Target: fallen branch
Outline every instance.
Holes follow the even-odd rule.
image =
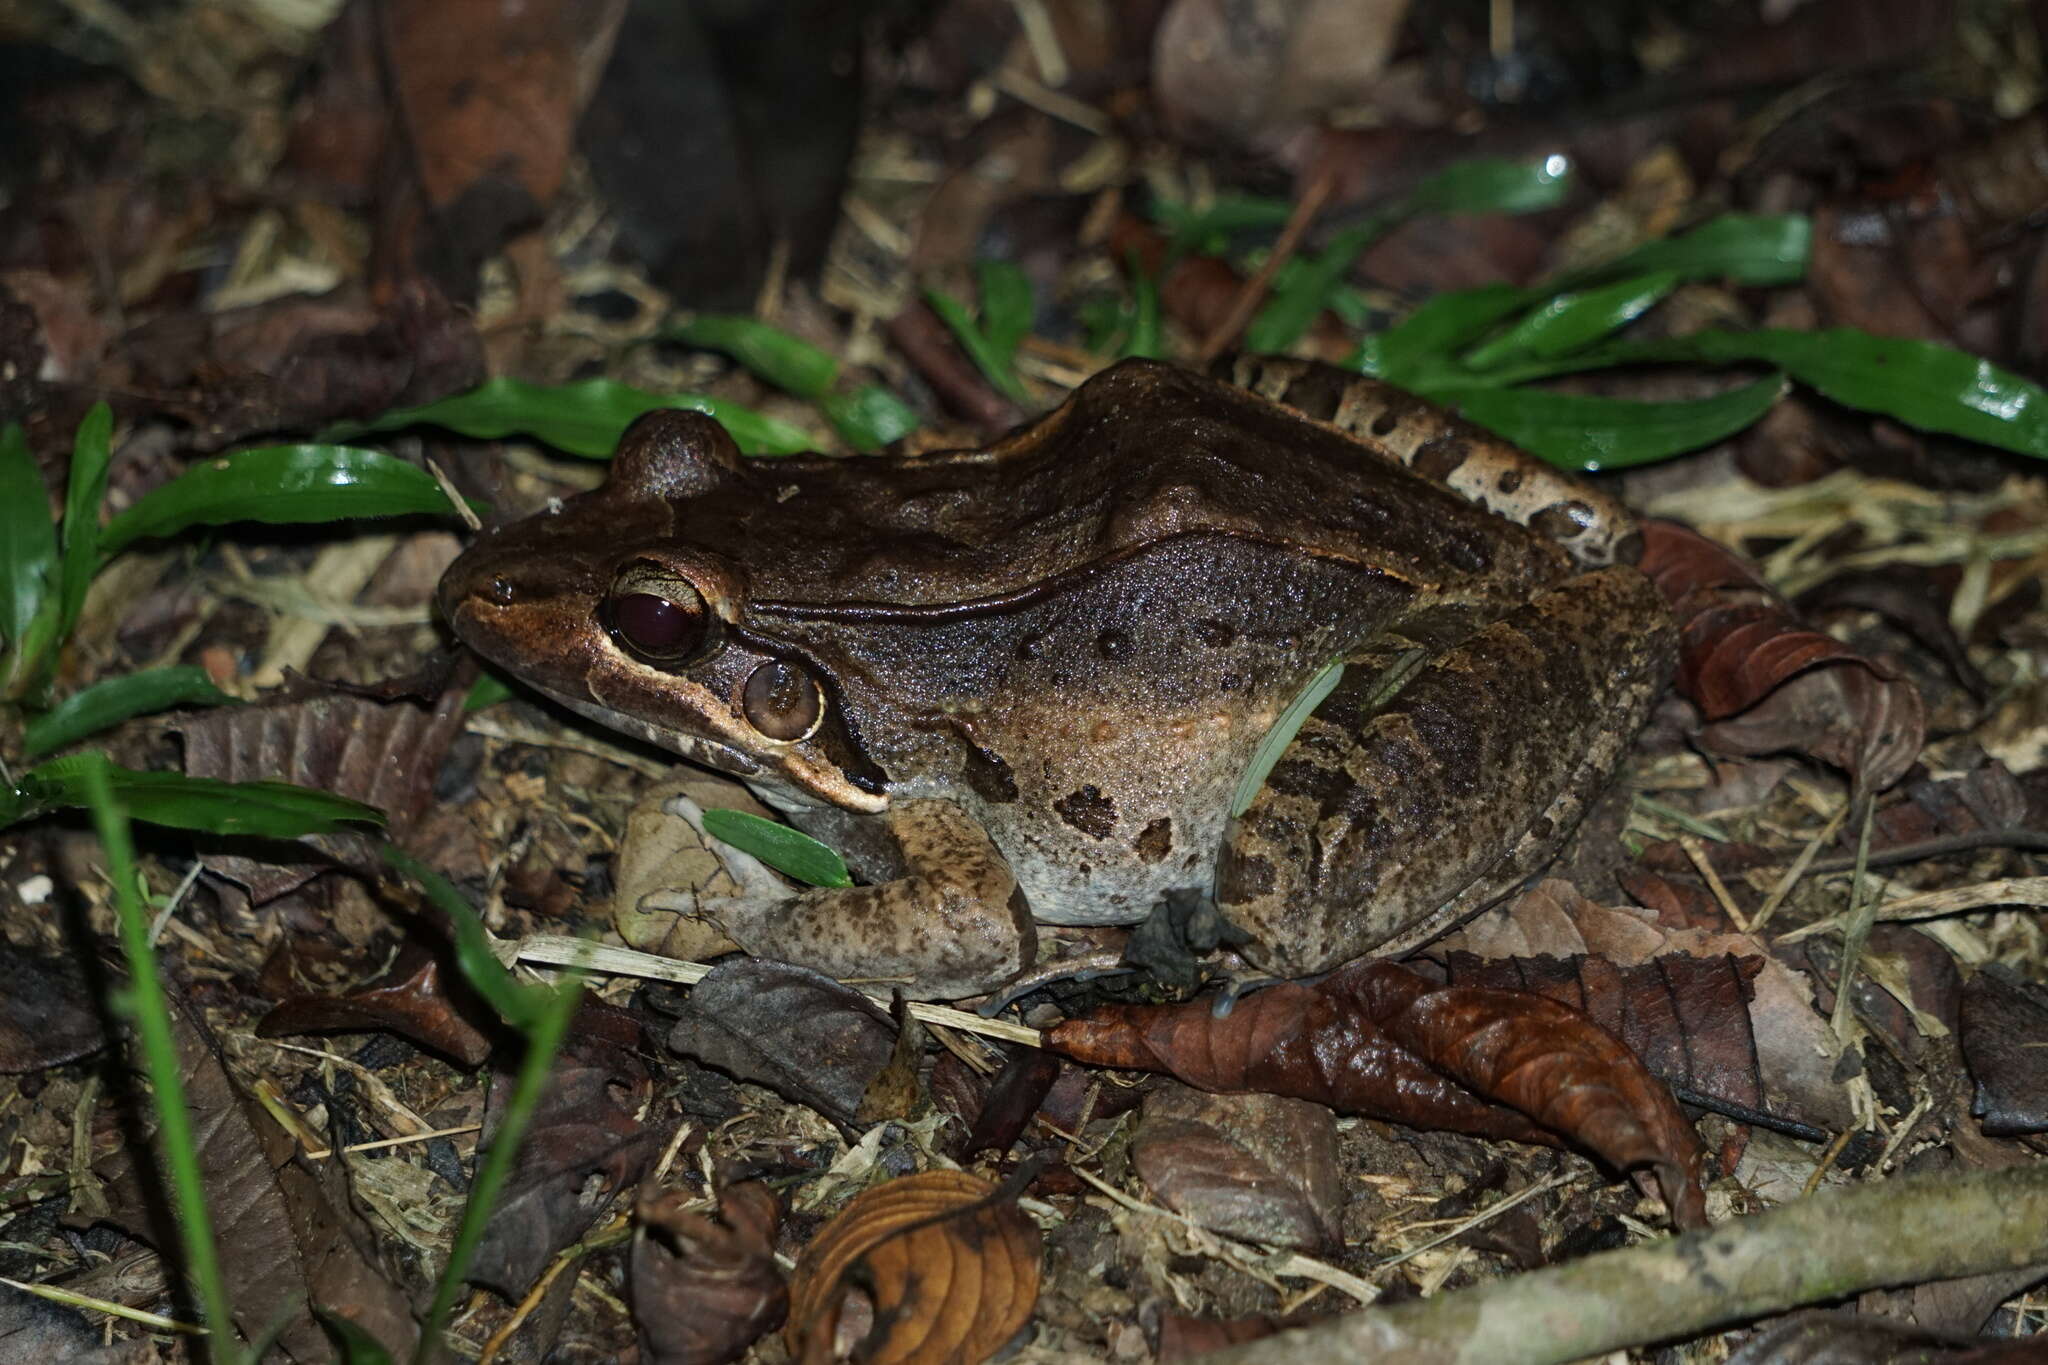
[[[1425,1300],[1363,1311],[1202,1357],[1215,1365],[1334,1365],[1397,1359],[1407,1365],[1482,1360],[1497,1365],[1537,1365],[1574,1360],[1654,1341],[1686,1338],[1710,1329],[1874,1289],[2048,1263],[2048,1164],[1999,1171],[1885,1181],[1803,1200],[1705,1231],[1600,1255]]]

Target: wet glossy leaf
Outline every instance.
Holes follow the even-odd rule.
[[[833,1359],[833,1343],[848,1290],[864,1293],[871,1300],[873,1325],[854,1357],[894,1365],[976,1365],[1002,1348],[1030,1317],[1039,1293],[1040,1235],[1034,1222],[992,1186],[962,1172],[940,1170],[889,1181],[857,1196],[808,1243],[791,1278],[789,1335],[793,1353],[806,1365]]]
[[[1012,364],[1018,345],[1031,328],[1034,318],[1034,302],[1030,282],[1023,270],[1012,262],[982,259],[976,266],[981,308],[981,329],[996,352]]]
[[[1748,215],[1727,213],[1681,236],[1646,243],[1611,261],[1558,278],[1548,288],[1576,288],[1621,276],[1670,270],[1687,279],[1727,279],[1740,284],[1764,286],[1796,283],[1804,277],[1811,250],[1811,221],[1803,214]]]
[[[170,772],[139,771],[114,765],[101,753],[85,752],[53,760],[28,771],[17,780],[7,820],[20,820],[53,810],[86,806],[88,770],[104,770],[113,793],[132,818],[145,822],[218,834],[287,838],[338,831],[354,824],[382,825],[385,816],[377,808],[328,793],[273,781],[231,783]]]
[[[609,459],[626,427],[638,416],[663,407],[703,411],[723,424],[744,453],[765,455],[788,454],[810,449],[813,443],[801,430],[742,406],[699,395],[656,394],[603,378],[556,386],[535,385],[501,375],[468,392],[426,405],[387,413],[368,424],[341,428],[329,434],[342,436],[401,429],[416,425],[435,425],[475,439],[496,439],[516,435],[528,437],[571,455]]]
[[[746,812],[715,808],[704,811],[704,828],[709,835],[752,855],[794,879],[813,886],[842,887],[853,885],[843,860],[832,848],[785,824]]]
[[[1667,402],[1646,402],[1527,389],[1481,387],[1429,388],[1426,395],[1521,447],[1561,467],[1586,470],[1616,469],[1651,462],[1706,446],[1739,432],[1763,416],[1787,389],[1783,379],[1774,377],[1704,399]]]
[[[98,563],[100,528],[99,513],[106,489],[111,458],[112,412],[103,400],[91,407],[77,429],[67,483],[61,568],[58,577],[62,600],[56,638],[66,638],[75,624]]]
[[[926,301],[951,331],[959,344],[990,384],[1014,402],[1027,404],[1032,401],[1030,392],[1016,372],[1014,366],[1014,346],[1006,349],[982,326],[964,303],[945,291],[935,288],[926,290]]]
[[[20,653],[31,623],[43,607],[57,561],[57,540],[49,509],[48,495],[21,426],[11,423],[0,429],[0,635],[9,649]]]
[[[1423,181],[1402,202],[1407,214],[1470,214],[1485,213],[1524,214],[1556,207],[1568,192],[1573,168],[1565,156],[1553,155],[1530,161],[1482,158],[1456,162]]]
[[[1223,250],[1232,235],[1255,230],[1279,230],[1291,217],[1294,207],[1287,199],[1263,196],[1221,195],[1199,209],[1174,200],[1154,198],[1150,210],[1151,217],[1168,231],[1174,251],[1196,250],[1211,254]]]
[[[479,676],[464,697],[462,709],[466,712],[474,712],[510,699],[513,694],[510,684],[496,674],[486,671]]]
[[[861,450],[876,450],[916,430],[919,420],[915,411],[889,390],[876,385],[863,385],[849,393],[828,393],[817,400],[820,410],[849,446]]]
[[[839,363],[834,357],[796,336],[751,317],[729,314],[701,314],[665,324],[655,335],[660,339],[720,351],[733,357],[755,375],[798,397],[816,400],[827,394],[838,377]]]
[[[133,717],[183,705],[233,704],[238,700],[215,686],[205,669],[193,666],[175,666],[145,670],[112,678],[90,686],[30,720],[24,729],[23,752],[31,759],[60,748]]]
[[[1503,319],[1530,304],[1533,291],[1504,282],[1436,295],[1422,304],[1402,322],[1364,340],[1352,364],[1367,375],[1399,380],[1429,359],[1446,356],[1482,336]]]
[[[138,539],[168,537],[195,526],[251,521],[276,524],[321,523],[355,518],[453,514],[446,495],[428,472],[384,452],[346,446],[310,444],[256,448],[206,460],[136,502],[107,525],[99,538],[102,556],[111,556]]]
[[[1678,272],[1667,270],[1624,280],[1612,285],[1559,294],[1534,307],[1503,334],[1474,349],[1462,361],[1467,368],[1484,369],[1505,360],[1528,356],[1550,357],[1566,354],[1601,338],[1635,320],[1666,295],[1679,282]]]

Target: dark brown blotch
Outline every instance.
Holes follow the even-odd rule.
[[[1128,656],[1131,651],[1132,639],[1129,633],[1120,629],[1110,628],[1100,631],[1096,639],[1097,652],[1106,660],[1119,660]]]
[[[1255,856],[1228,857],[1219,874],[1217,886],[1219,901],[1225,904],[1241,904],[1271,894],[1276,884],[1275,868],[1267,859]]]
[[[1411,463],[1415,471],[1435,481],[1444,481],[1462,467],[1471,454],[1470,440],[1461,435],[1440,435],[1427,441],[1417,448]]]
[[[1134,843],[1134,849],[1141,860],[1148,864],[1155,864],[1163,860],[1172,849],[1172,827],[1170,817],[1160,817],[1147,824]]]
[[[1107,838],[1114,830],[1118,817],[1113,799],[1103,794],[1098,787],[1089,783],[1053,803],[1053,808],[1063,821],[1081,833],[1098,840]]]
[[[1502,473],[1497,482],[1497,487],[1502,494],[1514,494],[1521,486],[1524,479],[1524,472],[1518,469],[1509,469]]]
[[[1548,538],[1559,541],[1567,540],[1580,534],[1594,519],[1593,509],[1582,501],[1575,499],[1544,508],[1533,516],[1529,523],[1531,529]]]
[[[1204,645],[1215,648],[1225,648],[1234,643],[1237,637],[1237,629],[1226,622],[1214,618],[1197,621],[1194,628],[1197,637]]]

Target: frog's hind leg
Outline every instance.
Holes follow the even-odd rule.
[[[1319,971],[1371,951],[1415,947],[1500,897],[1550,859],[1622,756],[1671,670],[1676,633],[1654,588],[1636,570],[1617,567],[1584,574],[1539,595],[1516,617],[1486,626],[1424,663],[1391,697],[1369,669],[1351,669],[1308,719],[1225,839],[1215,890],[1223,912],[1255,937],[1245,956],[1268,970],[1291,976]]]
[[[1392,385],[1327,364],[1299,358],[1244,355],[1224,359],[1212,372],[1260,397],[1342,431],[1366,447],[1502,517],[1528,527],[1561,545],[1582,568],[1634,562],[1641,556],[1642,539],[1633,516],[1614,496],[1550,465],[1499,436]]]

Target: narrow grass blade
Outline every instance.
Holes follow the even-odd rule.
[[[1477,158],[1452,164],[1421,182],[1403,201],[1406,214],[1526,214],[1558,206],[1569,191],[1573,168],[1568,158],[1552,154],[1535,161]]]
[[[1709,398],[1673,402],[1641,402],[1540,390],[1487,387],[1429,390],[1426,395],[1557,466],[1586,471],[1620,468],[1656,461],[1725,439],[1759,419],[1787,390],[1783,378],[1776,376]]]
[[[1225,249],[1232,236],[1252,231],[1277,231],[1292,217],[1293,205],[1281,197],[1225,195],[1198,209],[1177,201],[1155,197],[1150,204],[1149,215],[1169,233],[1171,253],[1197,251],[1214,254]]]
[[[964,303],[943,290],[931,288],[924,291],[927,303],[953,333],[956,339],[993,387],[1013,401],[1022,404],[1031,404],[1032,396],[1013,366],[1011,353],[1006,352],[987,335]]]
[[[21,426],[11,423],[0,429],[0,632],[7,648],[19,655],[29,633],[30,624],[43,609],[57,562],[57,539],[46,490]]]
[[[515,435],[528,437],[568,454],[601,459],[610,457],[626,427],[638,416],[662,407],[704,412],[724,425],[742,451],[749,454],[790,454],[810,449],[814,443],[799,429],[739,405],[699,395],[653,393],[604,378],[556,386],[538,385],[500,376],[471,391],[422,406],[387,413],[368,424],[338,428],[327,435],[338,437],[431,424],[476,439],[498,439]]]
[[[1419,368],[1427,360],[1447,356],[1481,337],[1507,317],[1542,297],[1537,291],[1501,282],[1436,295],[1423,303],[1403,321],[1381,333],[1366,338],[1351,363],[1362,372],[1396,381]]]
[[[111,556],[139,539],[168,537],[195,526],[249,521],[276,524],[322,523],[348,519],[408,515],[448,515],[452,511],[447,496],[428,472],[384,452],[345,446],[309,444],[255,448],[198,464],[176,479],[145,496],[110,522],[100,536],[101,554]]]
[[[150,918],[139,898],[129,817],[116,795],[115,768],[103,755],[93,754],[78,769],[81,804],[90,807],[103,848],[129,980],[123,997],[139,1043],[158,1122],[156,1141],[176,1206],[186,1269],[193,1280],[209,1335],[207,1350],[217,1365],[240,1360],[231,1305],[218,1257],[194,1132],[186,1103],[178,1051],[150,940]]]
[[[464,978],[506,1023],[520,1029],[531,1028],[538,1016],[547,993],[518,984],[492,951],[489,937],[469,902],[441,875],[405,851],[387,843],[378,850],[387,864],[416,883],[440,912],[455,949],[457,966]]]
[[[62,528],[63,549],[58,581],[61,601],[56,638],[59,642],[68,637],[81,611],[88,588],[99,563],[100,509],[106,490],[111,459],[112,412],[104,401],[93,404],[75,432],[73,456],[68,477],[65,512]]]
[[[232,704],[238,700],[216,687],[203,667],[180,666],[145,670],[107,679],[77,693],[27,722],[23,739],[23,756],[34,759],[136,716],[152,713],[176,706]]]
[[[841,856],[829,847],[787,825],[746,812],[716,808],[704,811],[704,829],[712,837],[750,854],[784,874],[811,886],[842,887],[853,885]]]
[[[667,323],[656,332],[657,338],[729,354],[757,376],[798,397],[817,400],[829,393],[838,377],[839,362],[826,352],[797,337],[751,317],[726,314],[701,314]]]
[[[485,671],[477,679],[464,698],[463,707],[465,712],[473,712],[509,699],[513,694],[511,687],[501,676]]]
[[[3,812],[13,821],[50,811],[87,805],[90,781],[104,781],[131,818],[154,824],[218,834],[284,838],[339,831],[354,823],[382,825],[386,818],[377,808],[323,791],[275,781],[228,782],[170,772],[139,771],[110,764],[102,753],[86,752],[51,760],[22,774],[11,794],[12,808]]]
[[[354,1321],[331,1309],[315,1305],[312,1310],[322,1327],[327,1331],[339,1351],[342,1365],[393,1365],[393,1358],[389,1351],[366,1330]]]
[[[573,974],[569,984],[545,993],[545,999],[526,1034],[523,1056],[501,1119],[478,1168],[428,1314],[415,1362],[420,1365],[440,1358],[441,1339],[494,1206],[509,1180],[513,1163],[550,1076],[552,1062],[574,1016],[581,995],[580,982]]]
[[[1796,283],[1804,278],[1811,250],[1811,222],[1802,214],[1753,215],[1729,214],[1716,217],[1685,235],[1646,243],[1609,262],[1551,280],[1549,289],[1576,289],[1626,276],[1669,270],[1686,279],[1727,279],[1740,284],[1766,286]]]
[[[1231,798],[1230,815],[1234,820],[1248,808],[1285,750],[1307,719],[1342,679],[1346,664],[1339,659],[1320,670],[1281,714],[1259,743]]]
[[[1034,300],[1029,280],[1021,268],[1011,262],[985,259],[977,262],[976,270],[980,296],[980,325],[992,348],[1009,364],[1013,364],[1016,351],[1024,336],[1028,335],[1034,322]]]
[[[1296,268],[1283,279],[1246,329],[1244,344],[1247,351],[1276,353],[1286,350],[1307,331],[1365,248],[1397,222],[1403,214],[1398,211],[1377,215],[1360,226],[1336,234],[1319,254],[1301,259]]]

